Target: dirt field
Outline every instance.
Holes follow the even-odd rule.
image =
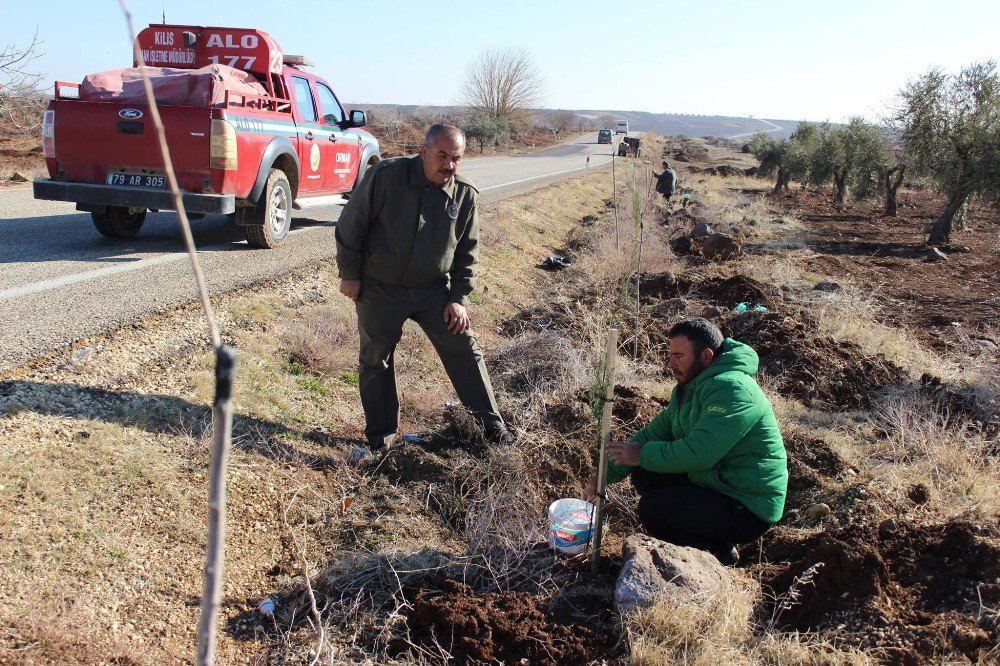
[[[492,447],[460,409],[426,338],[408,327],[396,357],[404,432],[420,435],[383,456],[352,461],[364,425],[358,403],[354,311],[336,292],[335,270],[324,264],[216,301],[226,336],[240,357],[228,499],[230,520],[220,650],[222,663],[326,663],[344,664],[987,663],[1000,659],[1000,484],[996,380],[997,310],[995,297],[997,210],[973,206],[969,230],[957,233],[947,263],[923,263],[921,228],[940,202],[923,190],[904,193],[901,219],[884,220],[864,205],[833,210],[827,193],[798,191],[771,199],[768,183],[742,175],[748,158],[718,145],[687,139],[650,146],[675,160],[691,206],[646,197],[644,165],[620,164],[617,192],[604,171],[490,207],[483,213],[484,276],[471,308],[505,417],[521,434],[515,446]],[[11,593],[0,610],[0,661],[7,663],[190,663],[200,596],[212,369],[198,310],[193,307],[66,349],[0,377],[0,534],[0,585]],[[619,618],[610,608],[623,539],[638,528],[628,483],[610,489],[609,529],[599,577],[591,577],[586,559],[554,556],[546,544],[545,507],[555,498],[576,495],[594,468],[594,375],[604,329],[612,321],[622,330],[612,436],[625,439],[662,409],[673,385],[663,371],[669,322],[696,314],[708,317],[760,353],[762,385],[775,406],[789,455],[789,495],[784,518],[731,568],[740,589],[705,615],[671,607],[644,617]],[[743,250],[730,260],[706,260],[698,242],[677,243],[702,221],[738,240]],[[536,266],[553,252],[570,258],[570,268],[550,273]],[[638,213],[643,223],[642,264],[636,274]],[[257,610],[266,596],[276,603],[273,618]]]
[[[0,130],[0,186],[17,183],[22,181],[15,179],[15,174],[19,174],[29,181],[35,178],[44,176],[46,172],[40,141],[40,137],[9,133]]]

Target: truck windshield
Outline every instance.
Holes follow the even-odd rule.
[[[308,121],[315,122],[317,118],[315,107],[313,103],[312,94],[308,80],[297,77],[293,77],[293,81],[295,90],[296,102],[303,121]]]

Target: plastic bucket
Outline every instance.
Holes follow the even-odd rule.
[[[549,539],[549,545],[559,552],[569,554],[579,554],[585,552],[591,539],[594,507],[590,502],[574,498],[567,498],[554,501],[549,507],[548,514],[550,522]]]

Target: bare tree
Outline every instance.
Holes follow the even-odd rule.
[[[614,116],[609,114],[603,114],[598,118],[598,122],[599,128],[611,129],[614,130],[615,126],[616,120]]]
[[[543,80],[529,53],[525,50],[508,48],[486,50],[468,67],[460,94],[460,102],[471,109],[475,114],[514,123],[525,118],[529,109],[537,106],[543,98]]]
[[[0,125],[10,130],[27,134],[35,132],[40,125],[45,105],[45,98],[40,94],[39,86],[45,74],[32,71],[30,64],[42,54],[38,50],[41,44],[36,32],[30,43],[23,47],[10,43],[0,51]]]
[[[545,121],[545,125],[553,131],[557,135],[563,132],[569,131],[573,126],[577,116],[572,111],[562,110],[557,111],[547,114]]]
[[[395,109],[387,106],[371,107],[367,113],[368,124],[373,132],[380,138],[392,143],[398,143],[402,129],[406,123],[405,117]]]

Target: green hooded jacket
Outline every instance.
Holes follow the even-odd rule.
[[[667,407],[656,416],[651,423],[633,436],[631,441],[641,443],[640,464],[645,470],[667,473],[687,473],[693,483],[718,491],[739,501],[761,520],[771,523],[777,522],[783,514],[788,479],[786,451],[771,405],[753,378],[758,369],[758,355],[750,346],[727,338],[723,344],[723,351],[712,364],[681,390],[675,386]],[[631,467],[609,463],[608,480],[616,483],[628,476]]]

